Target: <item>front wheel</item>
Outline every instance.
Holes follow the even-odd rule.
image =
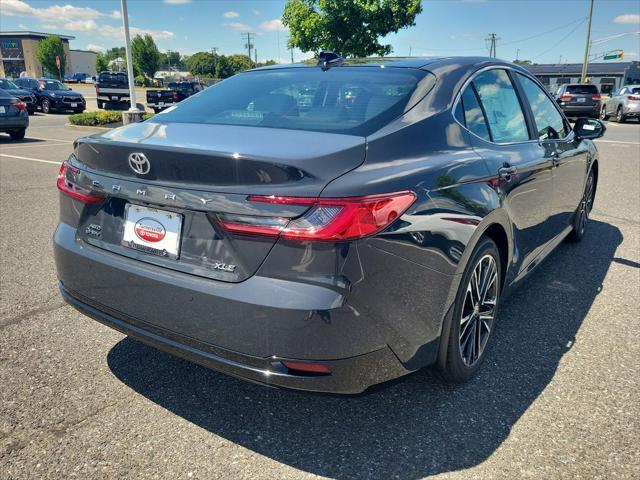
[[[441,348],[446,348],[446,353],[439,356],[438,369],[441,377],[448,383],[460,383],[471,379],[476,373],[484,359],[487,346],[494,328],[501,290],[501,260],[497,246],[490,238],[484,237],[475,248],[466,267],[457,293],[452,315],[448,320],[448,341]]]
[[[604,106],[602,106],[600,117],[601,120],[606,121],[609,119],[609,115],[607,115],[606,111],[606,107]]]
[[[44,99],[43,98],[41,106],[42,112],[46,114],[51,113],[52,109],[51,110],[51,105],[49,101],[50,100]]]
[[[593,171],[590,171],[585,188],[582,199],[575,213],[574,218],[572,231],[567,237],[570,242],[579,242],[584,238],[587,224],[590,213],[592,209],[595,195],[595,177]]]

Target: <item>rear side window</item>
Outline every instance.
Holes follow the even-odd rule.
[[[582,94],[586,95],[599,94],[598,89],[595,85],[586,84],[582,85],[566,85],[566,92],[570,94],[575,94],[577,95]]]
[[[99,82],[106,83],[128,83],[128,79],[127,78],[124,74],[120,74],[102,73],[99,77]]]
[[[488,141],[492,140],[491,139],[485,117],[479,103],[473,86],[469,85],[464,91],[461,97],[464,123],[469,130],[476,135]]]
[[[351,67],[335,67],[325,71],[319,68],[299,68],[266,70],[241,73],[204,90],[201,94],[181,102],[175,109],[159,115],[149,121],[217,124],[292,129],[364,136],[369,135],[399,116],[431,89],[434,83],[434,76],[426,71],[405,68]]]
[[[636,87],[629,89],[632,91],[629,93],[636,94],[640,94],[640,87]]]
[[[472,82],[475,88],[489,124],[492,140],[497,143],[509,143],[529,140],[529,135],[523,111],[512,83],[506,71],[499,69],[479,73]]]
[[[563,138],[568,134],[564,120],[554,104],[540,87],[533,81],[527,77],[518,73],[518,78],[534,116],[537,131],[540,139],[550,138],[555,139]]]

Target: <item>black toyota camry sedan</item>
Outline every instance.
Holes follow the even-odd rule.
[[[564,239],[578,241],[585,235],[598,181],[598,153],[591,140],[605,133],[599,120],[581,119],[572,127],[542,85],[520,66],[487,58],[373,59],[350,61],[321,54],[319,64],[274,66],[238,74],[145,121],[76,140],[73,153],[59,171],[60,221],[53,240],[62,297],[81,312],[139,340],[224,373],[273,386],[351,394],[427,366],[435,366],[447,382],[462,382],[472,377],[481,366],[497,324],[500,302]]]

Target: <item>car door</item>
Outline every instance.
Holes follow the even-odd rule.
[[[493,68],[479,72],[465,88],[461,96],[467,129],[472,133],[472,142],[476,151],[485,161],[491,174],[496,176],[503,199],[503,206],[507,211],[514,227],[514,261],[518,266],[520,272],[524,272],[553,235],[547,230],[552,204],[552,161],[538,141],[532,137],[532,132],[526,121],[526,115],[509,74],[505,68]]]
[[[615,114],[620,103],[622,99],[626,92],[626,88],[624,87],[612,93],[611,97],[607,103],[607,107],[606,109],[607,115],[611,116]]]
[[[552,237],[558,236],[571,226],[574,214],[582,198],[584,185],[586,179],[588,160],[588,151],[585,144],[576,140],[568,122],[560,112],[555,103],[538,83],[530,77],[518,72],[515,76],[524,98],[529,109],[537,138],[544,151],[545,158],[550,159],[553,166],[553,186],[552,205],[547,230]]]

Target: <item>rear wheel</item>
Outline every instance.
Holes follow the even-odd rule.
[[[625,115],[623,113],[621,105],[620,107],[618,107],[616,114],[616,121],[619,123],[625,123],[626,119]]]
[[[9,134],[12,140],[21,140],[25,137],[26,131],[26,129],[19,129],[21,130],[16,130],[9,132]]]
[[[489,238],[483,238],[475,248],[463,275],[456,298],[452,316],[449,320],[448,340],[446,346],[446,354],[441,356],[438,368],[441,377],[446,381],[452,383],[465,382],[474,376],[484,359],[487,346],[494,328],[501,288],[501,261],[497,245]]]
[[[606,114],[606,107],[603,105],[601,110],[600,119],[604,121],[606,121],[609,119],[609,115]]]
[[[99,100],[98,99],[97,104],[98,109],[104,109],[104,102]]]
[[[572,242],[578,242],[583,239],[586,231],[587,222],[592,208],[595,195],[595,177],[593,171],[590,171],[585,188],[582,199],[575,214],[573,224],[573,228],[567,239]]]

